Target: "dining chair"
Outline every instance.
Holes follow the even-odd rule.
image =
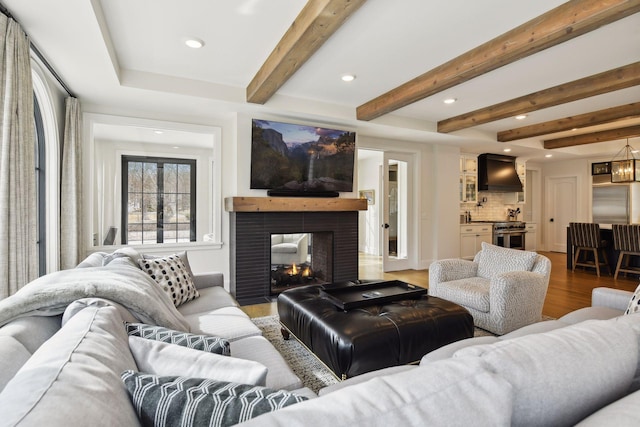
[[[640,267],[634,267],[629,265],[632,256],[640,256],[640,225],[614,224],[612,225],[614,249],[619,252],[618,259],[614,276],[614,281],[620,272],[627,273],[640,274]]]
[[[600,229],[599,224],[593,223],[583,223],[571,222],[569,225],[571,236],[571,241],[575,251],[574,255],[572,271],[575,271],[576,266],[581,266],[591,268],[595,268],[598,278],[600,275],[600,271],[601,267],[607,267],[610,276],[611,271],[605,251],[606,242],[601,239],[600,234]],[[593,261],[589,260],[587,255],[584,260],[579,260],[582,252],[593,254]]]

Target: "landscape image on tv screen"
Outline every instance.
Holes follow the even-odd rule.
[[[355,150],[355,132],[253,119],[252,123],[251,178],[250,188],[255,189],[283,189],[295,191],[328,191],[351,192],[353,188],[354,158]]]

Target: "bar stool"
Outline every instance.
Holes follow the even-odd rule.
[[[640,256],[640,225],[613,224],[612,226],[614,247],[615,250],[619,251],[619,255],[614,277],[614,280],[617,279],[619,272],[640,274],[640,268],[636,267],[630,267],[629,263],[631,256]]]
[[[606,244],[600,237],[600,232],[599,225],[594,223],[573,223],[569,223],[572,243],[576,250],[574,257],[573,267],[572,271],[575,271],[576,266],[581,266],[595,268],[599,278],[600,275],[600,266],[606,266],[610,275],[611,271],[604,248]],[[595,260],[592,262],[586,260],[578,262],[581,251],[592,252]],[[602,261],[599,259],[602,254]]]

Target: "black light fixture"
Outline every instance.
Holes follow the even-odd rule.
[[[627,138],[627,143],[614,157],[611,162],[611,183],[620,183],[640,181],[640,163],[635,157],[636,150],[630,146]]]

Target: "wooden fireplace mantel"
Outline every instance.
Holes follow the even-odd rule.
[[[314,197],[309,198],[301,197],[229,197],[225,199],[225,210],[229,212],[338,212],[368,210],[367,199],[353,198],[336,198]]]

